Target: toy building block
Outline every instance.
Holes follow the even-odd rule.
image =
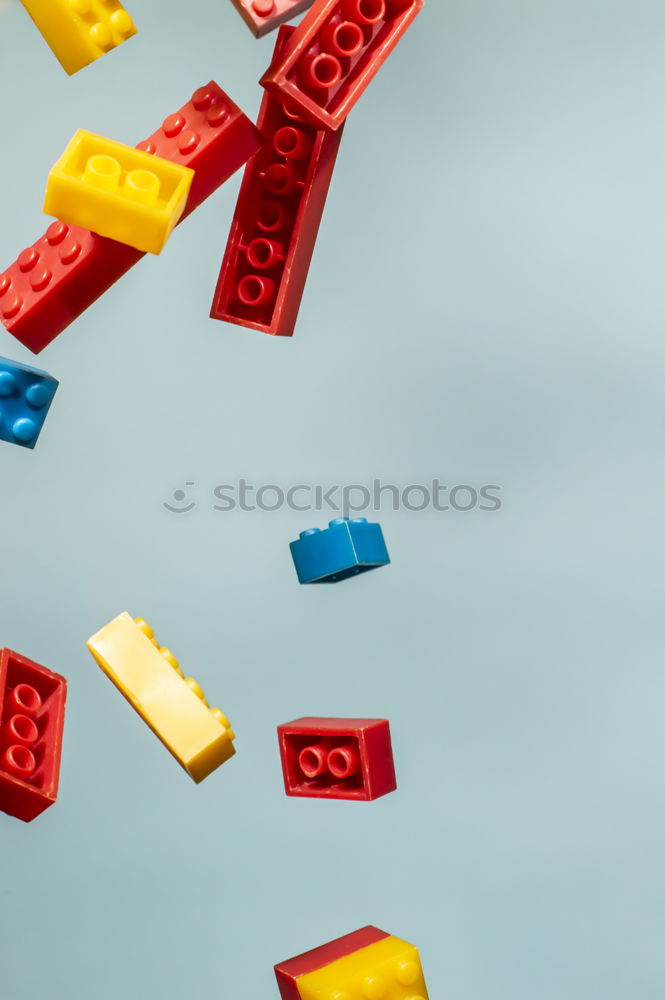
[[[289,545],[300,584],[317,583],[335,583],[361,573],[389,564],[390,560],[379,523],[368,523],[366,518],[360,517],[355,519],[341,518],[331,520],[327,529],[309,529],[300,533],[299,539]]]
[[[201,689],[195,680],[185,677],[172,653],[157,643],[152,630],[142,618],[133,619],[125,611],[90,638],[87,645],[99,666],[195,782],[200,782],[235,753],[233,742],[235,735],[226,716],[217,708],[210,708]]]
[[[424,0],[316,0],[295,31],[286,49],[277,62],[273,63],[260,82],[282,100],[292,103],[293,109],[320,127],[335,129],[339,128],[378,70],[423,6]]]
[[[232,0],[234,5],[254,35],[258,38],[270,32],[286,21],[294,18],[310,7],[314,0]]]
[[[386,719],[348,719],[305,717],[277,727],[282,767],[286,794],[290,796],[370,801],[395,790],[396,782],[389,723]]]
[[[86,229],[59,221],[53,223],[38,241],[20,254],[16,262],[0,275],[0,318],[9,332],[34,353],[38,353],[139,261],[144,253],[131,247],[96,235]],[[181,221],[202,203],[260,148],[262,139],[255,126],[216,83],[212,81],[196,91],[184,108],[165,119],[161,128],[148,139],[138,144],[137,148],[194,170],[190,193]]]
[[[0,357],[0,439],[12,443],[28,448],[33,449],[40,433],[59,383],[49,373]]]
[[[55,802],[57,798],[67,685],[64,677],[8,649],[1,649],[0,654],[0,810],[26,822],[32,820]]]
[[[292,336],[341,138],[341,130],[335,133],[314,128],[292,113],[272,94],[264,94],[257,123],[267,143],[246,167],[211,309],[211,317],[277,336]],[[275,57],[279,56],[295,28],[281,27],[275,47]]]
[[[275,966],[275,973],[282,1000],[429,1000],[417,947],[372,926],[367,926]]]
[[[66,223],[79,226],[142,251],[160,254],[171,232],[183,214],[194,174],[193,170],[185,166],[79,129],[49,174],[43,211]]]
[[[65,71],[71,75],[118,46],[137,32],[136,28],[130,16],[118,0],[20,0]]]

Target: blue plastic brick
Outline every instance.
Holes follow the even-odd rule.
[[[0,439],[12,443],[31,449],[35,446],[59,382],[46,372],[0,357]]]
[[[386,565],[390,562],[380,525],[376,523],[368,523],[366,518],[340,518],[331,521],[326,529],[312,529],[302,532],[298,540],[290,543],[291,552],[298,577],[300,583],[335,583],[357,574]]]

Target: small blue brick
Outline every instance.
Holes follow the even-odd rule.
[[[35,446],[59,382],[46,372],[0,357],[0,439],[12,443],[31,449]]]
[[[376,523],[368,523],[366,518],[340,518],[331,521],[326,529],[311,529],[300,533],[299,539],[290,543],[291,552],[298,577],[300,583],[335,583],[357,574],[386,565],[390,562],[380,525]]]

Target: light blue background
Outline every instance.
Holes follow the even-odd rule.
[[[663,998],[664,772],[663,572],[665,309],[665,7],[655,0],[432,0],[349,119],[295,338],[283,341],[207,320],[208,310],[240,179],[237,175],[174,235],[161,259],[146,259],[37,359],[62,382],[35,452],[1,446],[2,590],[0,642],[68,675],[70,685],[59,802],[30,826],[0,815],[0,996],[5,1000],[277,998],[271,965],[370,921],[419,945],[432,1000],[654,1000]],[[228,0],[127,0],[141,32],[121,49],[68,80],[16,1],[0,15],[1,158],[0,263],[8,263],[46,228],[40,206],[48,170],[78,126],[133,144],[149,134],[212,76],[252,115],[274,39],[254,40]],[[243,476],[256,483],[393,481],[502,484],[500,513],[381,513],[393,566],[334,587],[298,587],[287,547],[301,529],[326,523],[327,514],[213,512],[209,490]],[[195,787],[107,682],[84,648],[87,637],[122,609],[144,617],[236,725],[238,757]],[[291,800],[283,796],[275,724],[309,713],[390,717],[400,790],[370,805]],[[169,515],[160,504],[188,479],[200,504],[188,515]],[[32,364],[33,356],[2,331],[0,354]]]

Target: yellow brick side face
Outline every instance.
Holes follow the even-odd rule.
[[[314,972],[297,978],[297,985],[301,1000],[429,1000],[417,948],[395,937],[390,936],[340,959]]]
[[[77,225],[145,252],[160,253],[184,210],[194,174],[190,168],[79,129],[49,174],[44,205],[44,212],[67,223]]]
[[[185,678],[172,652],[158,644],[151,629],[143,619],[133,619],[125,611],[89,639],[87,646],[100,667],[191,777],[198,783],[235,753],[233,742],[235,736],[228,720],[219,709],[209,707],[199,686],[192,678]]]
[[[130,38],[137,30],[131,17],[118,0],[22,0],[23,5],[66,72],[71,75]]]

